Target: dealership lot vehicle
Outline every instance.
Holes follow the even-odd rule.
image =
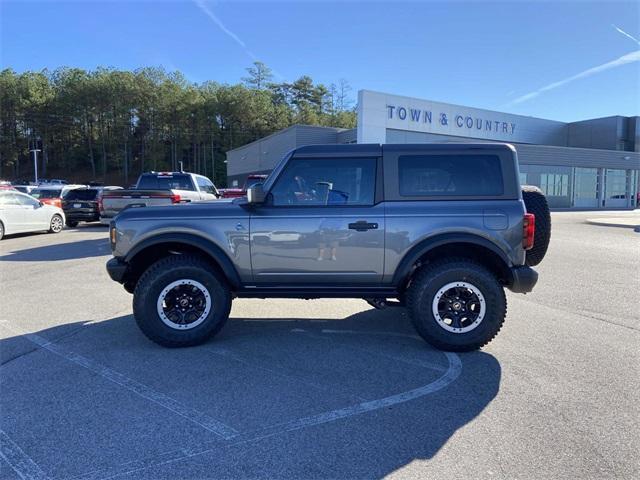
[[[359,299],[274,300],[240,299],[234,301],[230,319],[215,341],[193,348],[168,350],[157,347],[139,332],[130,313],[131,296],[103,273],[110,252],[107,231],[87,224],[57,235],[13,236],[0,242],[1,313],[0,318],[1,445],[0,478],[14,479],[38,471],[41,478],[342,478],[638,478],[638,368],[640,364],[637,299],[628,288],[640,268],[637,247],[640,235],[629,229],[594,226],[583,223],[595,213],[553,213],[554,239],[539,269],[541,279],[534,292],[525,296],[506,291],[510,315],[497,340],[478,352],[454,354],[437,351],[416,336],[405,308],[374,309]],[[232,428],[237,436],[227,440],[222,425]],[[491,445],[465,456],[471,445]],[[24,292],[29,292],[28,315],[25,309]]]
[[[52,233],[60,233],[63,228],[65,219],[64,212],[60,208],[50,205],[41,202],[28,195],[15,191],[2,190],[0,193],[0,240],[5,235],[30,232],[43,231],[48,231]]]
[[[57,184],[51,185],[40,185],[36,188],[31,190],[29,194],[43,203],[55,206],[55,207],[62,208],[62,198],[70,191],[77,188],[82,188],[87,186],[78,184],[68,185]]]
[[[215,199],[220,196],[218,191],[214,184],[205,176],[184,172],[149,172],[141,175],[133,189],[122,190],[105,192],[102,199],[100,210],[101,223],[107,224],[121,211],[128,207],[155,206]]]
[[[243,188],[231,188],[221,189],[220,191],[222,198],[234,198],[246,196],[248,189],[255,185],[255,184],[264,182],[268,176],[264,174],[250,174],[245,181]]]
[[[77,226],[79,222],[95,222],[100,220],[100,206],[104,192],[111,191],[120,190],[122,187],[112,186],[102,187],[80,188],[71,190],[66,193],[62,200],[62,207],[65,213],[67,226],[72,227]]]
[[[539,275],[529,266],[538,265],[546,253],[550,232],[549,211],[543,194],[534,187],[521,192],[515,149],[505,144],[396,145],[333,145],[301,147],[289,153],[265,183],[249,188],[247,200],[124,210],[112,223],[110,234],[114,258],[106,265],[111,277],[133,293],[134,316],[141,330],[152,340],[169,347],[199,345],[218,332],[228,318],[232,297],[362,298],[383,308],[387,298],[396,298],[408,308],[417,331],[426,341],[443,350],[462,351],[477,349],[493,339],[502,326],[506,313],[505,287],[520,294],[532,291]]]

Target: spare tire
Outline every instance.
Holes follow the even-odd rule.
[[[522,194],[527,212],[535,215],[535,229],[534,244],[532,248],[526,252],[526,265],[531,266],[538,265],[543,259],[547,251],[550,240],[551,232],[551,219],[549,207],[544,193],[536,186],[522,185]]]

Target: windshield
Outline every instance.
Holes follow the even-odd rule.
[[[73,200],[84,200],[86,201],[95,200],[98,194],[99,190],[95,189],[75,189],[71,190],[65,194],[64,199],[68,201]]]
[[[35,198],[41,199],[56,198],[60,198],[62,190],[60,189],[35,189],[29,194]]]

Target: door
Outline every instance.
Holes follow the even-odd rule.
[[[598,192],[599,188],[598,181],[598,168],[584,168],[576,167],[574,171],[574,194],[573,206],[576,207],[595,208],[599,206]]]
[[[18,233],[29,229],[26,225],[22,207],[18,202],[17,197],[14,193],[5,192],[7,193],[0,193],[0,210],[2,219],[4,226],[5,234]]]
[[[630,195],[627,191],[627,170],[610,169],[606,169],[605,176],[604,207],[627,207],[629,204],[629,199]]]
[[[384,263],[384,206],[376,201],[377,158],[292,158],[268,192],[265,204],[254,207],[250,220],[251,254],[253,277],[256,284],[278,286],[323,285],[339,286],[374,285],[381,283]]]
[[[51,217],[52,217],[50,207],[43,207],[38,200],[26,195],[20,194],[16,194],[18,202],[21,207],[26,229],[30,231],[43,230],[49,229]]]

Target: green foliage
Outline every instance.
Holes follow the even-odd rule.
[[[309,76],[303,76],[291,83],[273,83],[272,71],[261,62],[254,62],[242,84],[230,85],[209,81],[199,84],[191,83],[179,72],[170,73],[161,68],[145,68],[133,71],[99,68],[93,71],[65,67],[50,71],[16,73],[10,69],[0,71],[0,178],[33,178],[32,148],[39,148],[40,177],[65,178],[76,183],[92,180],[128,185],[144,170],[176,170],[182,161],[184,169],[210,176],[220,187],[226,184],[225,152],[297,123],[351,128],[355,127],[355,113],[346,98],[348,86],[344,80],[340,81],[342,96],[338,87],[315,84]]]

